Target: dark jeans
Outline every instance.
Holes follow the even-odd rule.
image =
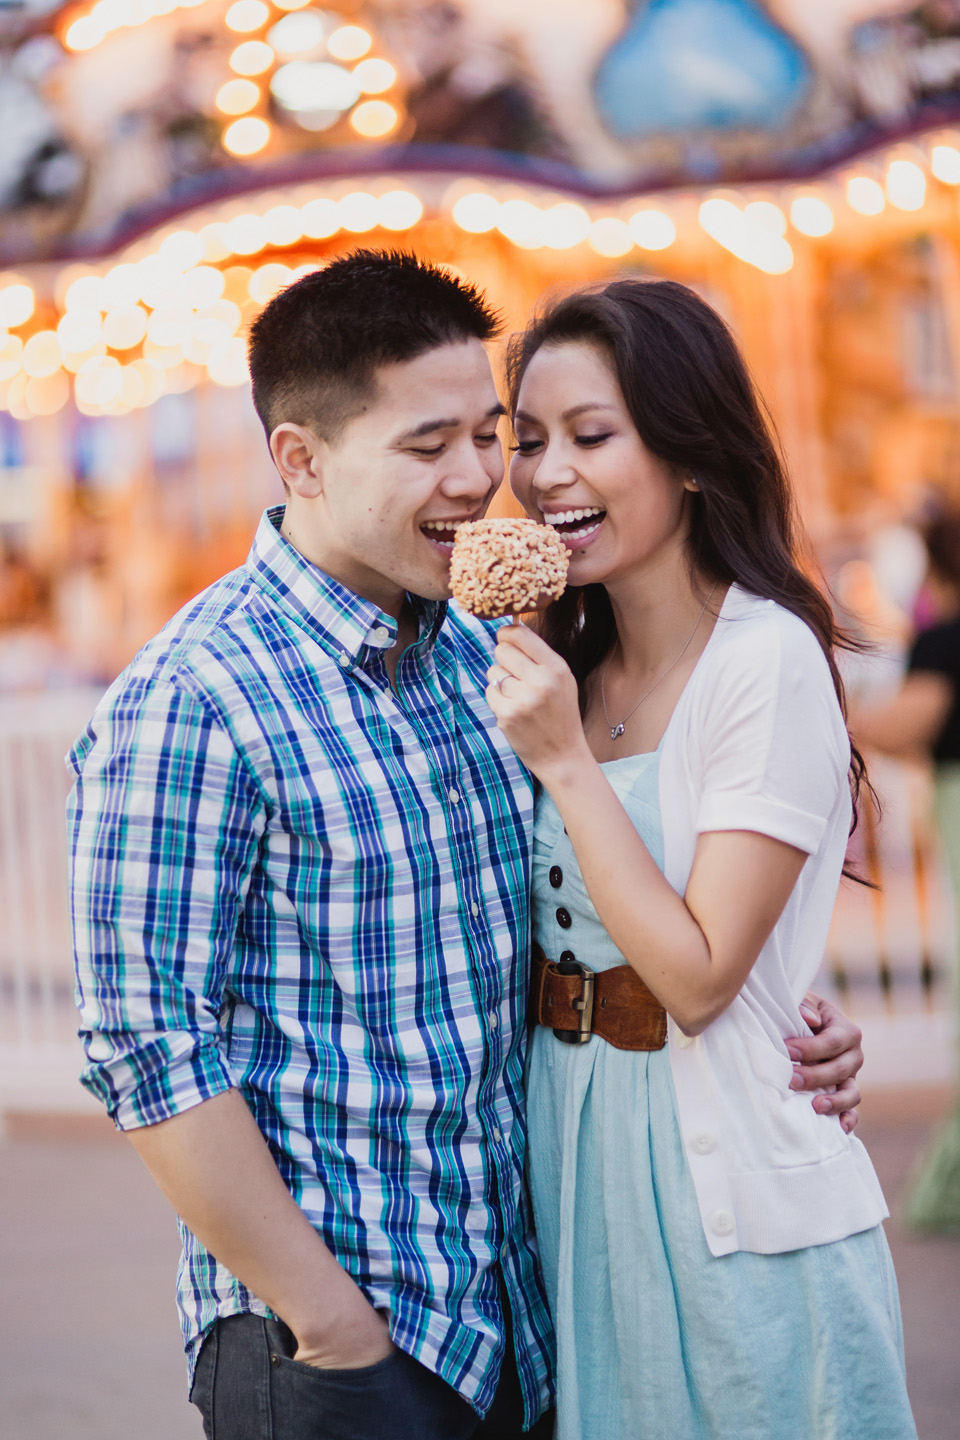
[[[190,1398],[202,1413],[207,1440],[522,1440],[523,1403],[511,1345],[508,1349],[493,1405],[483,1422],[453,1389],[427,1368],[399,1350],[372,1366],[349,1370],[324,1370],[292,1360],[296,1345],[291,1331],[282,1322],[242,1314],[217,1321],[201,1348]],[[554,1416],[552,1411],[527,1432],[528,1440],[551,1440]]]

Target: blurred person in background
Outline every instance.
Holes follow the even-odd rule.
[[[886,702],[862,708],[852,717],[852,728],[861,743],[897,758],[931,758],[934,769],[935,811],[955,901],[960,901],[960,512],[947,512],[933,519],[922,530],[928,558],[924,590],[925,610],[932,622],[918,633],[909,654],[904,681],[895,695]],[[925,1156],[909,1197],[907,1212],[910,1222],[919,1229],[943,1233],[960,1233],[960,1102]]]

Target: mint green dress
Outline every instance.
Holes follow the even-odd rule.
[[[528,1061],[529,1175],[540,1252],[558,1340],[558,1440],[917,1440],[904,1383],[903,1349],[896,1283],[882,1227],[834,1243],[777,1255],[742,1252],[713,1258],[707,1246],[678,1127],[668,1051],[622,1052],[595,1038],[583,1046],[568,1046],[537,1026]],[[533,869],[534,937],[552,960],[566,949],[598,971],[623,963],[586,894],[572,847],[548,795],[538,800]],[[607,763],[605,772],[659,867],[664,865],[658,791],[659,751]]]

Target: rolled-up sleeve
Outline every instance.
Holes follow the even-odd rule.
[[[67,809],[77,993],[86,1063],[81,1082],[102,1101],[120,1129],[156,1124],[229,1088],[232,1082],[222,1043],[221,1016],[243,901],[265,821],[263,796],[212,707],[175,679],[129,678],[109,693],[68,759],[77,776]]]

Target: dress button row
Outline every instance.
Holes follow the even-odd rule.
[[[561,867],[554,865],[549,869],[549,883],[554,888],[560,888],[563,881],[563,873]]]
[[[559,926],[564,929],[569,929],[572,925],[572,918],[568,910],[560,906],[556,911],[556,919]]]

